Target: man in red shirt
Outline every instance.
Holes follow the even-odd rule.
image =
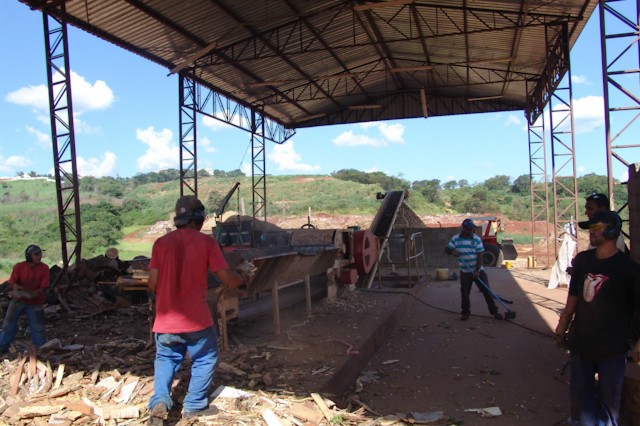
[[[45,343],[45,321],[44,308],[45,292],[49,285],[49,267],[42,262],[42,249],[36,245],[29,245],[25,251],[25,261],[17,263],[13,269],[9,281],[12,286],[10,293],[13,297],[8,307],[0,334],[0,353],[6,353],[16,334],[19,316],[25,311],[27,315],[33,344],[38,347]]]
[[[203,415],[215,414],[215,407],[209,407],[208,394],[218,356],[216,331],[206,299],[208,270],[214,273],[223,285],[233,288],[243,284],[243,277],[229,268],[216,241],[211,237],[200,232],[206,217],[204,206],[194,195],[180,197],[176,204],[174,221],[176,230],[158,239],[153,246],[148,284],[150,292],[156,292],[156,315],[152,330],[155,334],[156,356],[154,367],[154,393],[149,402],[150,414],[149,425],[163,425],[169,411],[173,405],[170,394],[172,381],[188,351],[191,359],[191,377],[186,395],[183,402],[183,417],[187,419]]]

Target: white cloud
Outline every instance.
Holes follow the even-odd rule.
[[[21,156],[10,156],[6,158],[0,155],[0,173],[7,174],[13,174],[18,171],[28,172],[25,168],[32,166],[32,162],[29,158]]]
[[[571,82],[574,84],[589,84],[588,78],[586,76],[580,75],[572,75],[571,78]]]
[[[44,149],[51,149],[52,145],[51,142],[51,138],[50,134],[45,133],[38,130],[30,126],[25,126],[27,132],[35,136],[38,146]]]
[[[321,169],[320,165],[313,165],[301,163],[301,156],[295,150],[293,142],[290,140],[282,144],[277,144],[273,146],[273,150],[266,157],[277,165],[277,170],[283,171],[302,172],[308,172]]]
[[[252,175],[252,166],[250,163],[244,162],[241,165],[240,169],[245,175],[250,176]]]
[[[102,80],[97,80],[92,84],[86,81],[85,78],[72,71],[71,74],[71,79],[74,107],[74,111],[82,112],[86,110],[102,110],[110,107],[114,103],[115,99],[112,89]]]
[[[391,124],[375,122],[373,123],[363,123],[367,126],[360,124],[356,127],[366,130],[375,127],[380,133],[380,137],[373,137],[363,134],[354,134],[353,130],[349,130],[342,133],[332,140],[333,144],[337,146],[363,146],[384,147],[393,144],[405,144],[404,135],[405,127],[401,124]]]
[[[19,105],[28,106],[40,110],[44,110],[48,109],[49,103],[46,85],[39,85],[37,86],[30,86],[21,88],[13,92],[11,92],[5,97],[6,101]]]
[[[585,97],[573,100],[574,133],[589,133],[604,125],[604,101],[602,96],[586,96]],[[553,112],[554,126],[557,126],[557,130],[568,132],[570,126],[569,111],[565,105],[557,104]],[[548,108],[545,108],[545,126],[549,127],[551,122],[549,119]]]
[[[217,152],[216,147],[212,146],[212,142],[206,137],[199,137],[197,140],[198,148],[199,152],[201,150],[207,153],[213,153]]]
[[[87,81],[84,77],[72,71],[71,74],[71,81],[73,100],[73,108],[75,113],[80,114],[86,111],[106,109],[112,105],[115,99],[112,89],[103,80],[97,80],[92,84]],[[48,90],[46,85],[39,85],[23,87],[6,95],[6,101],[19,105],[31,107],[37,110],[47,110],[49,107]],[[54,77],[54,81],[59,81],[63,78],[57,72]]]
[[[586,167],[583,165],[581,165],[577,167],[577,172],[580,174],[584,174],[586,170]]]
[[[357,123],[358,127],[365,129],[366,129],[377,126],[380,123],[378,122],[373,121],[371,122],[367,122]]]
[[[235,114],[232,118],[231,124],[227,123],[224,115],[222,112],[218,112],[215,116],[218,118],[213,118],[206,115],[202,115],[202,124],[206,127],[215,132],[221,130],[231,128],[232,124],[239,127],[244,128],[249,128],[251,123],[247,123],[244,116],[240,114]]]
[[[587,96],[573,101],[574,125],[574,131],[577,133],[588,133],[604,125],[604,99],[600,96]]]
[[[98,127],[92,126],[85,121],[78,118],[77,114],[74,120],[74,129],[77,134],[95,134],[100,133],[101,129]]]
[[[85,159],[82,157],[77,157],[76,162],[79,176],[92,176],[96,177],[111,176],[115,174],[116,170],[117,156],[113,153],[109,151],[106,151],[101,158],[91,158]]]
[[[404,139],[403,137],[405,129],[402,124],[395,124],[389,125],[385,123],[381,123],[378,128],[384,137],[390,142],[395,143],[404,144]]]
[[[215,132],[219,130],[228,129],[231,125],[222,121],[218,120],[207,115],[202,115],[202,124],[208,129]],[[218,114],[219,117],[222,118],[222,114]],[[239,125],[239,120],[237,120],[237,121]]]
[[[143,155],[137,159],[137,171],[144,172],[155,171],[170,168],[179,168],[179,147],[172,140],[173,135],[171,131],[166,128],[157,133],[152,125],[146,129],[136,129],[136,138],[146,145],[147,149]]]
[[[511,125],[521,126],[522,122],[515,114],[509,114],[505,122],[504,123],[505,126],[508,127]]]
[[[372,138],[368,136],[364,135],[354,135],[352,130],[344,132],[333,139],[334,145],[341,146],[370,146],[379,147],[384,146],[382,142],[378,139]]]

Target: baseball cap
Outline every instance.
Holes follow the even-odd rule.
[[[193,213],[196,211],[200,211],[204,212],[205,208],[199,199],[194,195],[186,195],[179,198],[176,203],[175,210],[175,216],[174,221],[175,225],[179,226],[188,224],[194,217]],[[200,215],[204,218],[204,214]]]
[[[603,208],[610,209],[610,201],[608,197],[604,194],[600,193],[593,193],[586,198],[586,201],[591,201],[597,205],[598,207]]]
[[[42,250],[39,246],[35,245],[31,245],[27,248],[26,253],[26,255],[30,255],[40,253],[46,250]]]
[[[601,223],[612,225],[618,224],[622,222],[619,216],[615,211],[607,210],[597,212],[587,221],[578,222],[578,226],[582,229],[588,229],[590,225]]]
[[[475,228],[475,224],[474,223],[471,219],[467,218],[468,219],[464,219],[462,223],[462,227],[472,230]]]

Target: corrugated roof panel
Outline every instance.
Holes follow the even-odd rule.
[[[302,117],[322,113],[327,115],[325,119],[300,122],[300,126],[351,121],[361,119],[389,119],[423,116],[419,92],[423,87],[429,98],[429,115],[440,115],[523,108],[527,101],[527,80],[540,82],[547,63],[545,28],[554,35],[560,26],[547,27],[553,23],[566,22],[572,45],[597,4],[597,0],[563,0],[553,1],[495,0],[489,1],[425,0],[406,3],[322,1],[289,2],[280,0],[249,2],[190,0],[179,2],[167,0],[68,0],[63,7],[57,3],[46,4],[48,12],[100,37],[185,75],[195,66],[197,78],[201,83],[246,105],[261,108],[273,119],[293,126]],[[377,110],[354,113],[352,108],[368,104],[381,105]],[[20,0],[34,8],[44,7],[38,0]],[[499,97],[487,102],[467,101],[471,98]]]

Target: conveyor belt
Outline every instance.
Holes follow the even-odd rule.
[[[376,214],[371,226],[370,229],[377,237],[388,237],[393,226],[399,209],[405,197],[405,191],[393,191],[391,192],[387,192],[384,198],[381,206]]]
[[[381,205],[369,229],[378,238],[379,244],[378,259],[366,279],[366,287],[370,288],[378,267],[379,261],[381,260],[387,246],[388,238],[394,226],[397,215],[406,195],[406,190],[401,191],[395,191],[387,192],[384,197]]]

